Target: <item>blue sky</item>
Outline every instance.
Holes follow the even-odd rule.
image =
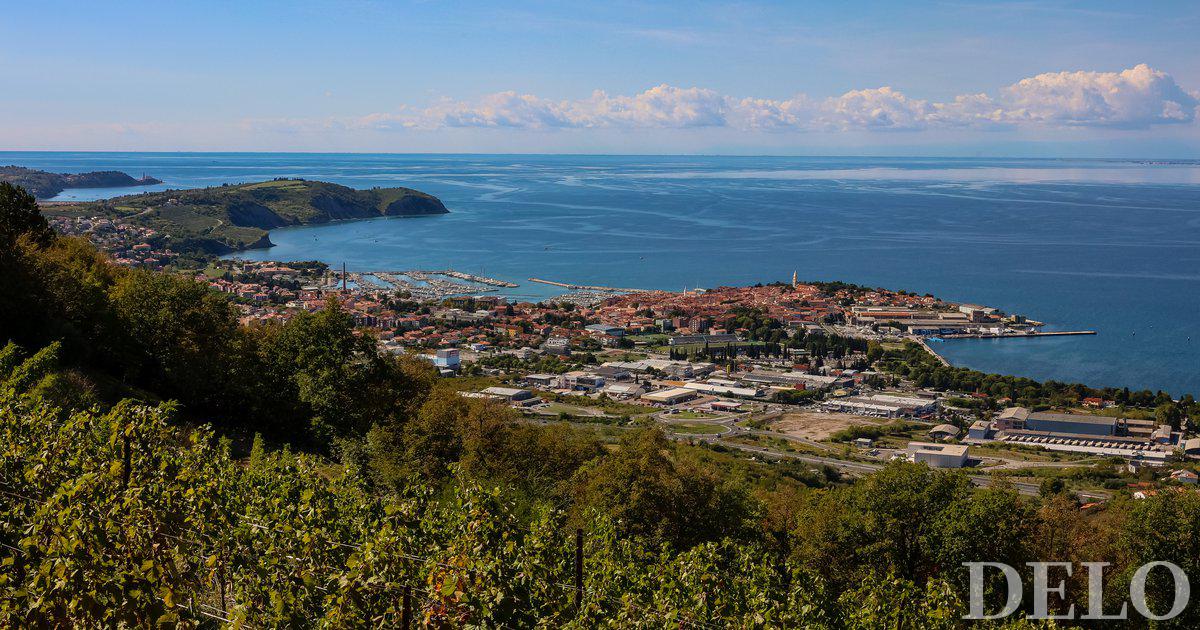
[[[1200,2],[625,2],[395,2],[294,0],[290,2],[26,2],[7,5],[0,26],[0,67],[8,92],[0,96],[0,149],[440,151],[529,152],[1042,155],[1200,157]]]

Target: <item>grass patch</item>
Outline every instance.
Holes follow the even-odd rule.
[[[710,419],[718,417],[716,415],[687,410],[688,411],[680,411],[676,413],[667,415],[667,417],[674,419]]]
[[[841,442],[848,442],[862,438],[867,438],[875,440],[888,436],[903,435],[910,435],[914,431],[925,428],[923,425],[905,422],[892,422],[887,424],[875,425],[854,425],[833,433],[830,437],[830,441]]]
[[[768,448],[780,452],[815,455],[829,457],[830,453],[812,446],[781,438],[755,434],[741,434],[728,438],[723,438],[724,441],[734,442],[764,448]]]
[[[713,435],[721,433],[725,430],[723,426],[704,423],[673,423],[663,425],[665,429],[673,433],[703,435]]]

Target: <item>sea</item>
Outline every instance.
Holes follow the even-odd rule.
[[[791,280],[833,280],[933,294],[949,300],[988,305],[1047,323],[1046,330],[1095,330],[1097,335],[993,340],[946,340],[935,348],[955,365],[1040,379],[1200,395],[1200,161],[945,158],[226,153],[0,152],[0,162],[60,172],[121,170],[137,177],[147,173],[165,182],[148,190],[198,187],[290,177],[330,181],[357,188],[407,186],[439,196],[451,212],[440,216],[375,219],[274,230],[275,247],[238,254],[246,259],[317,260],[359,271],[451,268],[519,283],[512,298],[546,298],[560,289],[528,282],[531,276],[578,284],[676,290]],[[141,189],[74,189],[56,199],[91,200],[136,192]]]

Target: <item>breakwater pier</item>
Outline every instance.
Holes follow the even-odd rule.
[[[493,278],[451,270],[435,271],[424,272],[430,274],[436,274],[451,277],[470,282],[504,288],[515,288],[520,286],[518,284]]]
[[[938,335],[943,339],[961,339],[968,338],[983,339],[1006,338],[1018,338],[1060,336],[1097,335],[1097,332],[1093,330],[1079,330],[1077,331],[1009,331],[998,333],[958,333]]]
[[[532,282],[555,286],[575,290],[595,291],[617,293],[634,293],[644,291],[646,289],[622,288],[592,285],[580,285],[554,281],[531,277],[528,280]]]

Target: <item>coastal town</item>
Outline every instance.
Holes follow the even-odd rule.
[[[559,287],[563,293],[534,303],[505,295],[520,283],[452,270],[349,270],[320,263],[213,259],[202,269],[173,269],[173,251],[155,245],[154,231],[98,218],[55,218],[56,230],[88,238],[122,265],[187,274],[231,298],[248,326],[277,321],[336,305],[377,338],[382,351],[413,356],[431,363],[442,376],[460,383],[462,396],[498,400],[536,422],[569,421],[612,431],[653,421],[677,439],[730,450],[764,461],[795,459],[850,475],[867,473],[898,457],[947,468],[968,468],[976,484],[987,485],[1004,477],[1031,495],[1056,471],[1102,466],[1109,472],[1077,488],[1082,504],[1104,500],[1122,489],[1137,496],[1195,485],[1200,442],[1187,422],[1174,426],[1114,399],[1084,397],[1066,409],[1030,409],[1009,398],[923,385],[880,367],[879,354],[915,346],[943,365],[933,346],[943,339],[1089,334],[1093,331],[1043,331],[1044,323],[983,305],[947,302],[934,296],[841,283],[800,282],[798,271],[788,282],[670,292],[637,290],[532,278],[526,281]]]
[[[1200,258],[1200,2],[546,2],[104,2],[7,2],[0,56],[7,70],[0,126],[0,628],[352,629],[1007,630],[1200,628]]]

